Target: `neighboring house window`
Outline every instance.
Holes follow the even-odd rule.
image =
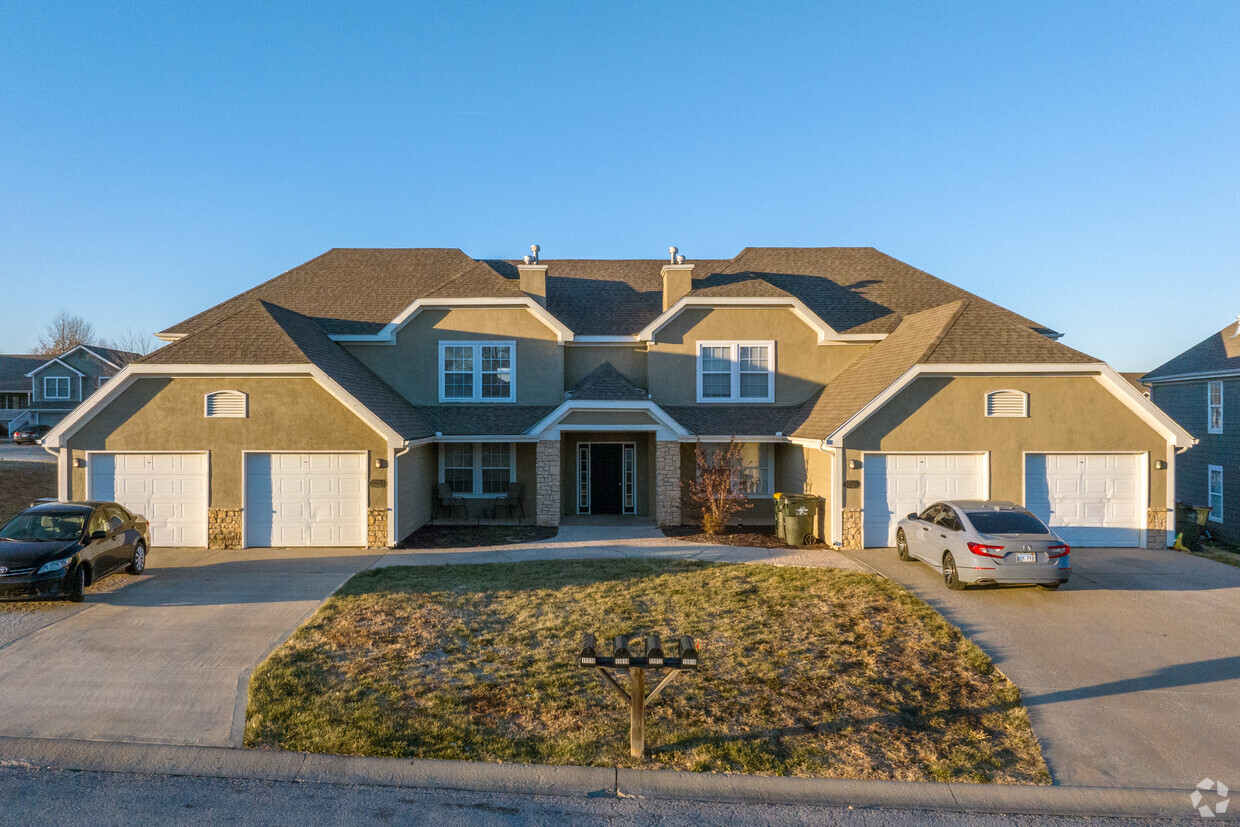
[[[27,407],[27,395],[22,393],[14,394],[0,394],[0,409],[21,409]]]
[[[515,477],[515,451],[511,443],[445,443],[440,445],[440,481],[449,485],[454,494],[484,496],[498,496],[506,493]]]
[[[699,402],[731,401],[752,402],[770,402],[774,400],[774,342],[698,342],[698,363],[697,394]]]
[[[99,376],[97,379],[97,388],[102,388],[105,383],[112,377],[108,376]]]
[[[1208,432],[1212,434],[1223,434],[1223,382],[1218,380],[1208,382]]]
[[[1223,470],[1221,466],[1212,465],[1208,467],[1208,504],[1211,510],[1208,519],[1214,522],[1223,522],[1224,518],[1223,489]]]
[[[218,391],[205,394],[205,416],[209,418],[246,418],[248,414],[248,398],[245,393],[237,391]]]
[[[440,401],[468,401],[499,402],[515,400],[514,379],[515,342],[440,342]]]
[[[990,417],[1028,417],[1028,396],[1023,392],[1015,390],[998,390],[986,394],[985,416]]]
[[[44,377],[44,398],[51,400],[66,400],[70,399],[70,377]]]
[[[742,488],[745,494],[751,496],[770,496],[773,492],[773,446],[769,443],[741,443],[739,466],[735,481],[735,485]],[[721,454],[728,448],[724,442],[716,445],[707,444],[702,447],[708,465],[713,465],[716,450]]]

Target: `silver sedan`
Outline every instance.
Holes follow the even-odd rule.
[[[950,501],[935,503],[919,514],[911,514],[899,521],[896,538],[898,554],[902,560],[920,559],[941,572],[947,586],[954,590],[964,589],[968,584],[1035,584],[1047,590],[1055,590],[1070,577],[1070,547],[1034,515],[1021,506],[1001,501]]]

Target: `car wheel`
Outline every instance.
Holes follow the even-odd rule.
[[[126,569],[127,573],[134,575],[141,575],[145,568],[146,558],[146,547],[140,540],[135,546],[132,562]]]
[[[1060,586],[1062,582],[1057,582],[1051,583],[1038,584],[1039,588],[1045,590],[1049,591],[1053,591],[1057,590]]]
[[[899,559],[905,561],[911,561],[912,559],[908,546],[906,536],[902,528],[897,530],[896,546]]]
[[[85,567],[79,563],[70,578],[66,594],[69,601],[78,603],[83,602],[85,597],[86,577]]]
[[[946,552],[943,558],[943,573],[944,581],[950,590],[963,590],[966,586],[960,579],[955,561],[953,556],[950,552]]]

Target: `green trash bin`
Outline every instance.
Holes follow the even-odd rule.
[[[783,538],[788,545],[797,546],[804,546],[815,542],[819,503],[819,498],[813,495],[793,494],[785,494],[780,498],[783,502]]]
[[[785,494],[777,492],[773,495],[774,501],[774,514],[777,536],[780,539],[784,539],[785,535],[784,524],[783,520],[784,514]]]

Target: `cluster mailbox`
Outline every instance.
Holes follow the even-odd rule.
[[[696,669],[698,665],[698,652],[693,639],[688,636],[682,636],[672,644],[676,650],[675,656],[666,656],[660,636],[648,635],[642,643],[640,638],[631,638],[625,635],[619,635],[613,640],[611,655],[600,654],[595,634],[585,634],[578,665],[585,667],[608,667],[624,669],[645,668],[680,669]]]

